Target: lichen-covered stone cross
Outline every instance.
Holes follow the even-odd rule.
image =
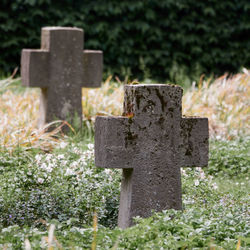
[[[165,209],[182,209],[181,186],[181,179],[180,168],[186,166],[193,166],[202,167],[207,165],[208,161],[208,118],[186,117],[182,117],[182,88],[174,85],[156,84],[148,85],[125,85],[124,116],[116,117],[110,117],[100,116],[96,118],[95,129],[95,160],[96,166],[104,168],[122,168],[123,171],[118,222],[118,227],[125,228],[133,224],[132,218],[136,216],[147,217],[151,215],[152,211],[161,211]]]
[[[47,123],[57,119],[65,120],[72,122],[73,117],[78,117],[81,123],[82,118],[81,87],[99,87],[102,79],[102,51],[97,51],[83,50],[83,29],[64,27],[46,27],[42,28],[41,45],[41,49],[26,49],[22,50],[21,63],[21,76],[23,85],[31,87],[40,87],[42,90],[39,119],[38,123],[40,127]]]

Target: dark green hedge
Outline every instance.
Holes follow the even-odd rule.
[[[221,74],[226,71],[233,72],[238,70],[240,66],[250,67],[250,0],[146,0],[142,1],[116,0],[53,0],[0,0],[0,71],[9,72],[19,64],[21,48],[40,48],[40,29],[44,26],[76,26],[85,29],[85,48],[92,49],[100,49],[104,51],[105,72],[119,75],[125,75],[131,71],[133,77],[142,77],[149,74],[151,78],[160,79],[167,79],[175,64],[179,65],[190,73],[194,71],[197,67],[205,73]]]

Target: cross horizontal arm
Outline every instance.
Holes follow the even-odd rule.
[[[83,53],[83,83],[82,87],[100,87],[102,79],[103,61],[103,55],[102,51],[92,50],[84,50]]]
[[[21,62],[21,73],[22,83],[24,86],[33,87],[39,87],[43,88],[47,87],[49,80],[49,52],[45,50],[38,50],[24,49],[23,51],[22,49]]]
[[[182,167],[203,167],[208,165],[208,149],[209,143],[208,141],[209,137],[208,120],[207,118],[189,117],[183,117],[181,123],[181,132],[182,142],[180,151],[182,155]]]
[[[97,167],[108,168],[131,168],[132,154],[133,156],[132,148],[126,146],[126,140],[128,140],[128,132],[127,134],[129,123],[129,118],[125,117],[115,117],[97,116],[95,123],[95,163]]]

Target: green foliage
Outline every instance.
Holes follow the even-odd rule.
[[[230,1],[224,0],[220,1],[212,0],[206,1],[184,0],[169,0],[159,1],[155,0],[133,1],[128,0],[122,1],[111,0],[107,1],[97,0],[74,1],[64,0],[60,1],[42,0],[13,1],[4,0],[0,1],[0,70],[7,72],[19,65],[21,48],[40,48],[40,28],[44,26],[76,26],[85,29],[85,48],[94,49],[100,49],[104,51],[104,69],[107,74],[112,73],[120,76],[129,75],[133,78],[148,78],[163,80],[169,79],[179,81],[178,74],[192,75],[196,76],[198,67],[199,73],[209,73],[221,74],[226,71],[233,72],[238,70],[240,66],[250,67],[249,40],[247,34],[249,34],[249,13],[250,5],[248,0]],[[181,69],[176,71],[175,64]]]
[[[80,224],[91,224],[94,210],[98,213],[100,223],[107,226],[112,226],[117,217],[117,210],[119,194],[120,175],[117,174],[118,170],[105,170],[94,167],[93,158],[93,144],[68,144],[62,143],[63,148],[55,150],[54,154],[44,154],[37,152],[26,152],[22,149],[18,149],[10,154],[7,152],[2,152],[0,158],[0,220],[3,226],[18,224],[23,225],[39,224],[41,219],[46,220],[56,219],[60,221],[65,221],[71,218],[78,218]]]
[[[115,228],[117,218],[121,172],[117,170],[110,170],[96,169],[93,163],[93,145],[87,141],[80,143],[72,137],[66,142],[62,142],[59,148],[55,149],[50,155],[37,151],[26,152],[19,148],[10,153],[2,150],[0,156],[0,248],[15,249],[24,248],[24,239],[28,239],[33,249],[45,249],[49,247],[45,238],[48,234],[48,224],[56,224],[55,237],[58,243],[54,242],[55,249],[59,248],[59,244],[65,249],[89,249],[93,239],[92,217],[95,210],[98,215],[97,249],[157,249],[235,249],[238,241],[241,245],[241,249],[249,249],[250,245],[249,232],[250,232],[248,207],[249,201],[248,191],[250,187],[245,167],[247,154],[247,138],[233,142],[217,141],[212,142],[209,166],[204,172],[201,168],[188,168],[182,169],[183,211],[164,211],[146,219],[136,218],[136,225],[126,230]],[[240,178],[233,180],[227,177],[234,175],[237,166],[237,173],[242,173]],[[236,154],[236,148],[238,157],[236,161],[231,161]],[[220,169],[220,163],[228,161]],[[220,178],[216,177],[219,167]]]
[[[182,179],[186,191],[183,196],[183,199],[185,207],[183,211],[177,211],[171,210],[155,214],[151,217],[146,219],[136,218],[137,224],[133,227],[123,231],[116,228],[112,230],[99,225],[97,235],[97,243],[98,249],[108,249],[116,245],[118,249],[188,249],[198,248],[199,249],[207,249],[210,247],[217,247],[219,249],[236,249],[236,244],[240,239],[242,249],[248,249],[250,242],[248,236],[250,228],[247,222],[248,214],[248,209],[247,205],[249,200],[246,188],[239,189],[229,194],[213,188],[213,183],[207,178],[202,179],[201,170],[187,169]],[[93,238],[93,230],[90,225],[81,224],[78,218],[60,222],[53,220],[49,222],[56,225],[55,237],[65,250],[80,247],[85,249],[89,249]],[[47,243],[41,238],[48,235],[48,229],[40,227],[21,227],[17,225],[1,228],[0,241],[0,246],[11,246],[16,249],[23,247],[24,238],[28,238],[33,248],[45,247]],[[199,185],[195,184],[199,177]],[[210,195],[205,197],[205,193]]]
[[[206,169],[207,173],[217,176],[217,175],[222,176],[236,177],[249,176],[250,157],[249,153],[250,143],[249,136],[244,138],[241,138],[237,140],[229,141],[221,141],[219,140],[211,142],[210,147],[210,157],[209,161],[210,163],[209,168]]]

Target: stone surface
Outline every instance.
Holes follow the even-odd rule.
[[[83,50],[83,36],[84,34],[82,29],[65,27],[46,27],[42,28],[41,49],[37,50],[31,49],[26,49],[22,50],[21,63],[21,76],[23,85],[30,87],[40,87],[42,91],[40,106],[39,127],[56,119],[65,120],[72,122],[73,117],[78,117],[81,122],[82,118],[81,87],[99,87],[102,79],[102,51],[97,51]]]
[[[152,214],[152,210],[157,211],[161,211],[165,209],[182,209],[181,186],[181,177],[180,168],[187,166],[197,166],[202,167],[207,165],[208,161],[208,118],[182,117],[182,88],[174,85],[156,84],[149,85],[125,85],[124,112],[123,116],[117,117],[100,116],[96,118],[95,129],[95,162],[97,167],[110,168],[122,168],[123,172],[118,223],[118,227],[125,228],[133,224],[132,218],[136,216],[147,217]]]

